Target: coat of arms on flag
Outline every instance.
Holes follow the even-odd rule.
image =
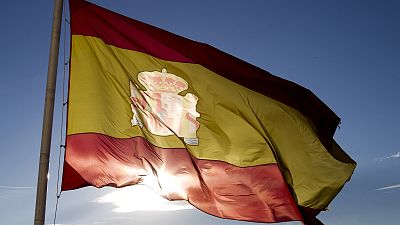
[[[152,134],[161,136],[174,135],[183,138],[185,143],[191,145],[198,145],[198,140],[196,133],[200,123],[195,120],[201,115],[196,111],[196,106],[198,99],[194,94],[188,93],[183,96],[179,95],[180,92],[185,91],[188,87],[188,83],[183,79],[173,74],[169,73],[164,69],[160,72],[156,71],[150,72],[142,72],[138,74],[138,81],[147,89],[144,91],[142,90],[130,80],[131,96],[133,117],[131,121],[132,126],[138,125],[141,127],[145,126]]]

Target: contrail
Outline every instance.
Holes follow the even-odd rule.
[[[0,184],[0,189],[34,189],[37,187],[25,186],[1,186]]]
[[[400,184],[398,184],[396,185],[384,187],[377,189],[375,190],[386,190],[391,189],[400,188]]]
[[[381,161],[389,159],[400,158],[400,152],[398,152],[394,154],[386,157],[383,157],[379,159]]]

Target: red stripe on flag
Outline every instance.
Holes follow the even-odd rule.
[[[153,146],[141,137],[125,139],[119,139],[99,134],[75,134],[67,137],[66,163],[67,173],[64,172],[64,177],[68,176],[69,183],[63,183],[62,190],[75,189],[87,185],[91,185],[99,187],[107,185],[119,187],[139,183],[152,176],[156,177],[167,199],[187,199],[192,205],[209,214],[224,218],[261,222],[277,222],[302,220],[301,215],[276,164],[271,164],[248,167],[238,167],[218,160],[203,160],[197,159],[190,155],[186,149],[165,149]],[[71,180],[71,176],[77,177]]]
[[[63,173],[63,177],[68,177],[68,179],[63,179],[62,182],[62,191],[76,189],[83,187],[90,186],[90,184],[84,179],[83,179],[81,175],[66,162],[64,162]]]

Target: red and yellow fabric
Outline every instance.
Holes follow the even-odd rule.
[[[224,218],[261,222],[304,221],[298,206],[312,212],[324,210],[351,176],[356,163],[343,152],[332,138],[339,119],[330,109],[308,90],[296,84],[280,78],[205,44],[192,41],[160,29],[123,16],[82,0],[70,0],[71,22],[71,59],[68,110],[67,140],[62,189],[69,190],[87,186],[112,186],[121,187],[142,182],[149,178],[157,179],[165,197],[169,199],[185,199],[204,212]],[[132,125],[131,82],[140,90],[146,90],[137,75],[146,71],[163,71],[163,68],[187,82],[188,88],[180,96],[190,94],[197,97],[196,111],[200,114],[196,119],[199,125],[196,131],[198,143],[193,145],[186,143],[180,135],[157,135],[145,126]]]

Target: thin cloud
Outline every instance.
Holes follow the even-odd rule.
[[[86,224],[73,224],[76,225],[102,225],[106,223],[100,222],[92,222],[94,223]],[[52,223],[50,224],[46,224],[49,225],[71,225],[69,224],[61,224],[55,223],[57,224]]]
[[[400,158],[400,152],[398,152],[394,154],[389,156],[380,158],[379,161],[388,160],[389,159],[393,159]]]
[[[84,224],[73,224],[76,225],[103,225],[107,223],[101,222],[94,222],[87,224],[88,223]],[[61,224],[57,223],[56,224],[50,223],[52,224],[46,224],[49,225],[73,225],[71,224],[63,224],[65,223]]]
[[[386,190],[400,188],[400,184],[396,184],[398,185],[394,185],[385,187],[383,187],[375,190],[381,191],[382,190]]]
[[[15,200],[28,195],[32,193],[35,188],[36,187],[26,186],[10,186],[0,185],[0,201],[2,200],[6,201],[11,200]]]

